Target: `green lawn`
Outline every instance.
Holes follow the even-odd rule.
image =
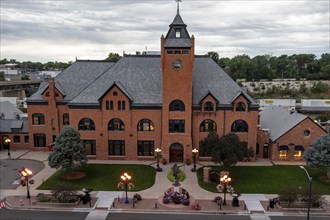
[[[297,166],[275,166],[259,167],[239,166],[235,166],[228,169],[228,170],[232,179],[231,185],[235,188],[235,191],[242,193],[254,193],[277,194],[283,187],[287,186],[308,187],[309,183],[308,179],[304,170],[303,170]],[[326,175],[326,169],[314,169],[306,168],[313,179],[313,190],[320,190],[325,193],[329,195],[330,193],[330,183],[326,183],[321,181],[321,177]],[[213,182],[205,183],[203,181],[203,169],[201,168],[197,170],[198,181],[200,186],[205,189],[212,192],[216,192],[217,183]],[[221,171],[223,167],[217,166],[212,166],[212,169],[219,171]]]
[[[123,173],[127,172],[132,177],[131,181],[135,186],[132,191],[138,191],[143,190],[149,188],[154,184],[155,180],[156,171],[153,167],[145,165],[139,165],[103,164],[89,164],[76,170],[86,172],[87,176],[79,180],[75,180],[67,181],[75,186],[77,190],[84,188],[91,188],[96,191],[104,190],[105,191],[118,191],[117,184],[121,181],[120,177]],[[66,172],[59,170],[42,184],[37,188],[44,190],[50,190],[61,181],[65,181],[62,179]]]

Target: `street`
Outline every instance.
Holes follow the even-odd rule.
[[[88,212],[73,212],[67,211],[69,212],[59,211],[44,211],[24,210],[18,210],[0,209],[0,219],[3,220],[46,220],[44,219],[51,220],[84,220],[88,214]]]

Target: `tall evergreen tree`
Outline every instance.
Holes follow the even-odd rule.
[[[87,158],[85,149],[82,142],[80,138],[80,133],[76,130],[68,126],[63,128],[60,134],[55,141],[54,151],[49,155],[48,159],[48,163],[50,167],[58,169],[59,168],[66,170],[72,169],[79,166],[85,165],[87,162]]]

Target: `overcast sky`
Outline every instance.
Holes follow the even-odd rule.
[[[29,0],[1,0],[1,59],[16,59],[20,61],[73,61],[77,59],[105,59],[109,52],[124,53],[133,53],[146,50],[155,51],[160,51],[160,38],[162,34],[166,35],[168,29],[176,14],[176,2],[171,0]],[[252,56],[268,54],[275,56],[286,54],[312,53],[319,56],[330,51],[330,5],[329,0],[272,0],[247,0],[243,1],[235,0],[183,0],[180,6],[180,14],[187,25],[189,34],[195,36],[196,54],[205,54],[209,51],[217,51],[221,57],[231,57],[241,54]]]

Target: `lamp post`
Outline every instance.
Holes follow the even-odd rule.
[[[23,167],[21,171],[20,170],[20,174],[21,174],[23,178],[24,176],[26,180],[27,192],[27,198],[30,199],[29,183],[29,177],[33,176],[32,175],[32,171],[27,168],[25,168]]]
[[[8,137],[6,140],[5,138],[5,142],[8,146],[8,157],[11,157],[10,150],[10,145],[11,141]]]
[[[312,176],[311,178],[308,172],[305,168],[304,166],[298,166],[305,171],[309,181],[309,190],[308,203],[307,218],[307,220],[311,219],[310,218],[310,209],[311,201],[312,185]]]
[[[196,172],[196,159],[198,151],[195,147],[192,151],[193,155],[193,168],[191,170],[192,172]]]
[[[229,184],[231,182],[231,178],[227,175],[224,175],[221,179],[220,177],[220,181],[223,185],[224,189],[224,198],[223,205],[226,205],[226,198],[227,184]]]
[[[130,176],[126,173],[124,173],[121,177],[122,181],[123,180],[125,184],[126,195],[125,202],[127,205],[129,202],[127,193],[128,187],[128,182],[131,178],[131,176]]]
[[[161,170],[163,169],[159,166],[159,162],[161,150],[160,148],[156,148],[155,150],[157,159],[157,166],[156,170],[159,172],[163,171]]]

